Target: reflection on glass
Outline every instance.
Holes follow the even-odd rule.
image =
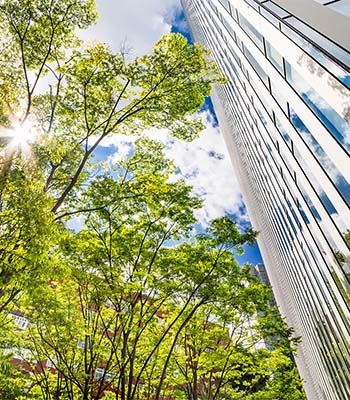
[[[293,222],[291,218],[287,212],[286,215],[289,222],[289,224],[292,228],[295,235],[297,235],[297,231]],[[292,240],[294,240],[293,236],[291,235]]]
[[[286,79],[309,106],[338,141],[349,153],[350,151],[350,142],[349,138],[350,134],[350,124],[343,119],[326,101],[326,100],[319,95],[316,90],[309,85],[295,70],[287,61],[286,63]]]
[[[308,225],[310,222],[308,218],[299,201],[297,199],[297,205],[300,213],[305,223]]]
[[[288,13],[284,10],[275,4],[270,1],[268,1],[263,5],[266,7],[270,10],[275,14],[281,18],[284,18],[290,15],[289,13]]]
[[[235,40],[235,33],[234,29],[233,29],[231,24],[227,21],[225,16],[223,16],[222,21],[224,25],[229,32],[233,39],[234,38]]]
[[[294,153],[296,158],[305,174],[308,178],[323,205],[336,224],[341,231],[344,225],[343,220],[339,216],[339,215],[336,209],[331,201],[325,192],[317,179],[302,155],[299,151],[298,148],[294,147]],[[314,214],[315,209],[310,208],[316,219],[316,214]],[[304,196],[305,200],[307,198]]]
[[[282,157],[285,164],[291,175],[292,176],[294,176],[294,170],[290,162],[290,157],[286,156],[283,154],[282,153]],[[293,193],[293,189],[292,191],[291,188],[289,188],[291,193]]]
[[[230,43],[228,43],[228,47],[230,51],[230,56],[234,58],[238,65],[239,66],[241,66],[241,61],[237,53],[237,52]],[[236,73],[238,72],[234,69]]]
[[[294,31],[285,25],[282,25],[282,31],[291,39],[316,60],[344,84],[350,89],[350,74],[335,63],[323,53],[311,44],[311,43],[304,39]]]
[[[328,7],[346,16],[350,16],[350,1],[348,0],[340,0],[340,1],[333,3],[329,4]]]
[[[237,35],[236,37],[236,41],[239,48],[243,51],[243,42],[241,40]]]
[[[266,99],[266,98],[258,88],[255,84],[254,87],[257,97],[262,105],[263,109],[265,109],[269,115],[272,120],[273,118],[273,111],[271,107],[270,101]]]
[[[283,66],[283,58],[279,52],[267,41],[265,41],[266,45],[266,56],[282,75],[284,75]]]
[[[260,49],[263,50],[263,43],[262,36],[254,26],[249,22],[247,20],[244,16],[239,13],[239,19],[240,25],[245,32]]]
[[[277,128],[281,134],[284,140],[288,146],[291,151],[293,152],[293,143],[289,135],[282,125],[277,117],[275,117],[276,125]]]
[[[288,18],[288,22],[313,41],[331,54],[346,65],[350,65],[350,54],[336,45],[325,37],[323,36],[294,17]]]
[[[232,17],[236,20],[234,21],[238,21],[237,17],[237,13],[236,9],[232,4],[232,3],[230,5],[231,9],[231,13]]]
[[[279,28],[279,20],[275,17],[268,11],[267,11],[263,8],[261,8],[260,11],[261,14],[275,26],[278,28]]]
[[[259,76],[266,86],[268,85],[268,77],[264,70],[256,60],[247,48],[244,45],[244,53],[249,62],[255,71]]]
[[[300,182],[298,182],[298,186],[302,193],[303,197],[307,204],[312,214],[316,220],[316,221],[320,222],[322,220],[321,217],[317,211],[311,199],[307,193],[307,192],[303,186]]]
[[[272,95],[279,105],[285,114],[286,115],[288,115],[288,112],[287,101],[284,95],[281,90],[281,85],[280,85],[273,80],[270,80],[271,87],[271,91]]]
[[[230,4],[229,0],[219,0],[220,2],[229,13],[230,11]]]
[[[258,10],[259,6],[258,5],[255,1],[256,0],[244,0],[256,10]]]
[[[290,108],[290,118],[292,123],[306,143],[318,161],[322,166],[332,180],[335,185],[348,205],[350,205],[350,185],[344,177],[338,170],[334,164],[303,122],[299,117],[294,110]]]

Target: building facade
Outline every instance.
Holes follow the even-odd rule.
[[[212,99],[245,199],[254,228],[260,231],[258,241],[278,305],[289,324],[302,339],[297,356],[298,369],[304,379],[308,400],[345,400],[350,398],[350,160],[350,1],[302,0],[182,0],[187,20],[194,39],[203,43],[211,52],[214,59],[228,78],[228,84],[214,89]]]
[[[256,264],[255,266],[251,265],[251,275],[256,277],[260,283],[262,283],[268,287],[271,288],[271,284],[266,268],[264,264]],[[274,297],[269,301],[269,306],[272,307],[277,305],[275,300]],[[272,295],[273,297],[273,292]]]

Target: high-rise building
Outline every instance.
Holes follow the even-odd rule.
[[[251,265],[251,272],[250,270],[251,275],[257,278],[260,283],[262,283],[271,289],[271,284],[264,264],[256,264],[255,266]],[[271,346],[271,339],[274,341],[278,339],[275,337],[269,339],[263,339],[254,347],[257,348],[265,348],[271,350],[275,349],[274,348],[272,344]],[[274,307],[276,306],[276,302],[272,292],[272,298],[270,299],[268,303],[270,307]],[[252,330],[252,334],[256,331]],[[252,323],[253,327],[254,323]]]
[[[259,282],[264,284],[268,287],[271,288],[271,284],[266,268],[264,264],[256,264],[255,266],[251,265],[251,275],[256,277],[257,278]],[[269,302],[269,306],[272,307],[277,305],[272,293],[272,298]]]
[[[194,38],[209,48],[214,58],[228,79],[228,83],[215,89],[212,97],[221,128],[240,182],[250,217],[254,226],[260,233],[258,241],[278,305],[289,324],[302,339],[297,356],[297,362],[309,400],[347,400],[350,396],[350,210],[350,1],[304,0],[182,0],[187,20]]]

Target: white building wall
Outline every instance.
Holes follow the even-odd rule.
[[[350,53],[346,52],[347,41],[350,37],[350,24],[344,25],[346,17],[312,0],[281,0],[261,2],[257,0],[182,0],[195,40],[202,41],[211,51],[214,58],[229,80],[227,85],[215,89],[212,98],[229,152],[240,182],[249,214],[255,229],[261,232],[258,241],[277,301],[288,322],[303,339],[298,351],[297,362],[309,400],[331,399],[342,400],[350,399],[350,322],[349,247],[343,237],[350,227],[350,90]],[[305,22],[318,30],[312,32]],[[279,9],[277,4],[283,5],[285,9]]]

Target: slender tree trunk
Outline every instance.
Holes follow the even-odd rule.
[[[198,380],[197,367],[196,365],[193,371],[193,400],[198,400]]]
[[[183,329],[187,324],[200,306],[204,303],[204,300],[201,301],[195,305],[189,314],[182,323],[178,329],[173,340],[171,347],[169,350],[168,355],[165,362],[160,380],[158,385],[157,388],[155,396],[155,400],[159,400],[162,387],[163,386],[166,375],[167,368],[169,364],[170,360],[171,357],[179,336]]]

